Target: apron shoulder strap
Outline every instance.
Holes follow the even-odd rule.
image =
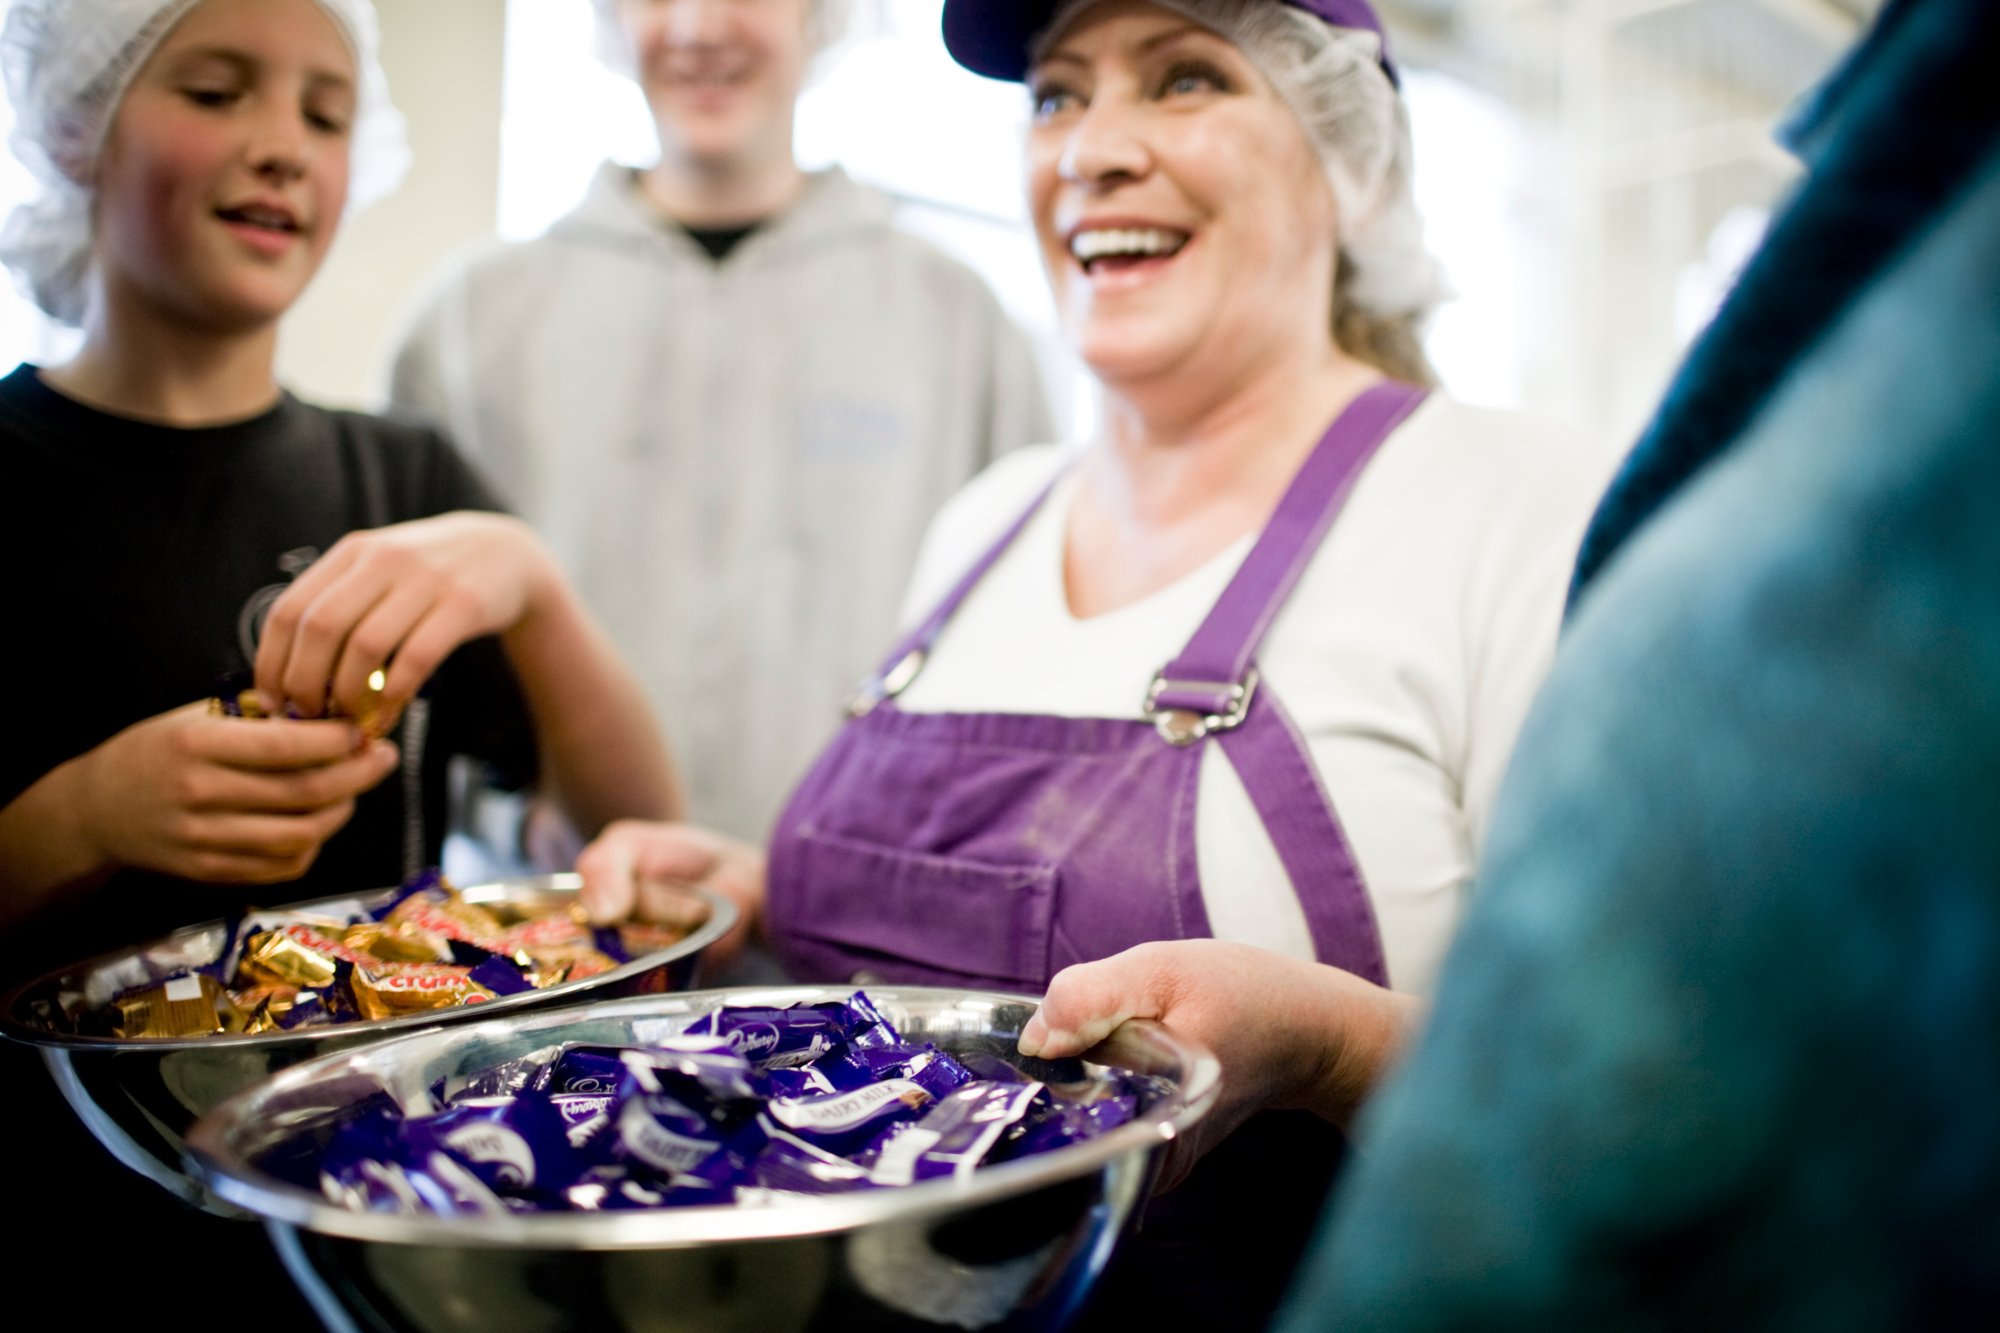
[[[1364,466],[1386,439],[1428,395],[1425,389],[1386,379],[1364,391],[1340,413],[1295,476],[1245,560],[1185,647],[1161,672],[1149,694],[1148,713],[1183,712],[1226,718],[1246,710],[1254,684],[1251,667],[1258,646],[1348,497]]]
[[[861,716],[885,700],[894,697],[912,682],[936,639],[968,595],[1018,537],[1070,468],[1066,462],[978,560],[974,562],[924,619],[899,641],[878,669],[862,685],[846,707],[849,716]]]

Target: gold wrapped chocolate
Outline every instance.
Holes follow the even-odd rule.
[[[642,955],[667,949],[681,942],[690,933],[687,928],[652,923],[628,922],[618,926],[619,937],[629,956],[636,958]]]
[[[420,892],[405,899],[390,911],[386,920],[392,923],[403,924],[447,938],[460,940],[497,953],[509,952],[498,944],[503,931],[498,921],[482,908],[456,897],[438,898]]]
[[[311,926],[295,923],[251,936],[238,967],[238,979],[253,984],[277,984],[316,989],[332,984],[336,961],[345,961],[356,966],[383,967],[382,961],[348,947],[340,940]]]
[[[230,992],[231,998],[246,1017],[242,1030],[245,1035],[255,1035],[280,1029],[280,1020],[297,1002],[302,989],[292,985],[267,984],[248,987]]]
[[[554,913],[543,917],[528,920],[501,932],[490,947],[494,951],[517,957],[524,955],[534,957],[554,948],[592,945],[592,938],[588,924],[565,913]]]
[[[450,962],[450,946],[445,938],[405,922],[397,923],[365,922],[346,927],[341,941],[349,947],[386,962],[407,963],[427,963]]]
[[[183,1037],[242,1031],[248,1018],[218,981],[198,973],[179,977],[119,997],[115,1003],[119,1014],[116,1031],[119,1037]]]
[[[460,941],[515,961],[528,987],[538,990],[601,975],[621,965],[603,951],[580,903],[543,897],[502,898],[490,904],[470,902],[434,871],[411,881],[384,920],[359,920],[366,906],[331,900],[308,908],[256,913],[247,941],[233,935],[229,947],[241,950],[225,991],[211,980],[190,976],[174,983],[173,999],[159,985],[121,995],[115,1012],[83,1013],[97,1004],[78,997],[75,1021],[100,1033],[110,1026],[123,1036],[179,1037],[200,1034],[259,1033],[390,1017],[499,998],[492,988],[471,980],[471,969],[451,962]],[[620,955],[640,958],[678,945],[689,932],[682,926],[629,923],[619,927]],[[254,707],[254,693],[239,701],[226,697],[215,702],[222,708]],[[501,981],[507,995],[515,992],[512,981]]]
[[[352,984],[356,1003],[365,1018],[380,1019],[486,1001],[494,998],[494,993],[470,979],[469,969],[442,965],[409,965],[388,973],[356,968]]]

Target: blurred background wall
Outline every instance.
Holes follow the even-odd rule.
[[[1415,124],[1419,194],[1431,239],[1459,294],[1430,328],[1430,349],[1451,391],[1475,402],[1535,409],[1574,420],[1618,445],[1631,437],[1687,341],[1708,317],[1797,171],[1771,135],[1787,104],[1831,66],[1881,0],[1376,0],[1388,18]],[[350,221],[324,273],[286,326],[280,373],[295,391],[327,403],[376,406],[399,323],[430,273],[458,248],[533,235],[571,204],[602,157],[643,163],[652,145],[638,94],[591,58],[589,0],[378,0],[390,86],[409,120],[416,165],[399,195]],[[800,111],[799,150],[810,165],[834,162],[904,198],[908,221],[981,268],[1019,320],[1040,336],[1051,381],[1077,430],[1088,429],[1094,404],[1057,342],[1019,198],[1018,146],[1027,108],[1019,88],[973,78],[949,62],[936,38],[939,0],[857,0],[853,34],[828,56]],[[66,340],[9,292],[0,293],[0,362],[60,357]],[[0,167],[0,205],[17,198],[27,182],[10,156]]]

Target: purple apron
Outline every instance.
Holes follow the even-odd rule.
[[[1194,854],[1197,781],[1203,746],[1218,743],[1237,772],[1301,899],[1317,958],[1386,985],[1382,947],[1364,883],[1298,730],[1254,666],[1256,649],[1377,446],[1422,402],[1423,391],[1388,381],[1365,391],[1339,416],[1302,466],[1241,567],[1181,654],[1158,672],[1143,701],[1144,720],[1002,714],[906,713],[893,706],[951,616],[1044,500],[1046,491],[893,654],[850,709],[852,715],[787,805],[769,847],[767,926],[779,956],[796,980],[918,983],[1038,993],[1063,965],[1107,956],[1144,941],[1210,936]],[[1300,1111],[1257,1115],[1207,1155],[1180,1187],[1149,1202],[1139,1233],[1117,1251],[1082,1321],[1083,1327],[1263,1327],[1285,1292],[1345,1150],[1334,1128]]]
[[[1377,446],[1424,398],[1421,389],[1383,381],[1344,409],[1300,469],[1241,567],[1180,655],[1157,673],[1142,703],[1146,720],[984,713],[905,713],[894,706],[950,617],[1046,498],[1046,491],[891,655],[782,814],[769,848],[768,919],[772,940],[789,973],[803,981],[880,980],[1039,993],[1066,964],[1101,958],[1146,941],[1210,936],[1194,852],[1197,779],[1205,744],[1219,744],[1236,770],[1300,897],[1317,958],[1384,985],[1387,980],[1374,914],[1348,844],[1296,726],[1255,668],[1255,651]]]

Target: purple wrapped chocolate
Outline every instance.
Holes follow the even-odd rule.
[[[994,1055],[958,1058],[931,1044],[910,1046],[862,993],[846,1001],[789,1008],[726,1006],[704,1016],[686,1031],[642,1047],[563,1046],[473,1075],[447,1098],[443,1084],[431,1089],[439,1108],[406,1119],[380,1098],[340,1127],[317,1158],[299,1156],[298,1168],[336,1202],[363,1209],[470,1214],[561,1209],[593,1211],[763,1202],[965,1177],[978,1167],[1065,1147],[1127,1123],[1145,1104],[1151,1086],[1138,1077],[1097,1081],[1087,1102],[1029,1080]]]
[[[944,1177],[964,1178],[984,1162],[1005,1134],[1027,1116],[1038,1100],[1046,1102],[1049,1095],[1043,1084],[967,1083],[944,1098],[918,1122],[890,1140],[872,1165],[872,1176],[879,1184],[900,1185]]]

